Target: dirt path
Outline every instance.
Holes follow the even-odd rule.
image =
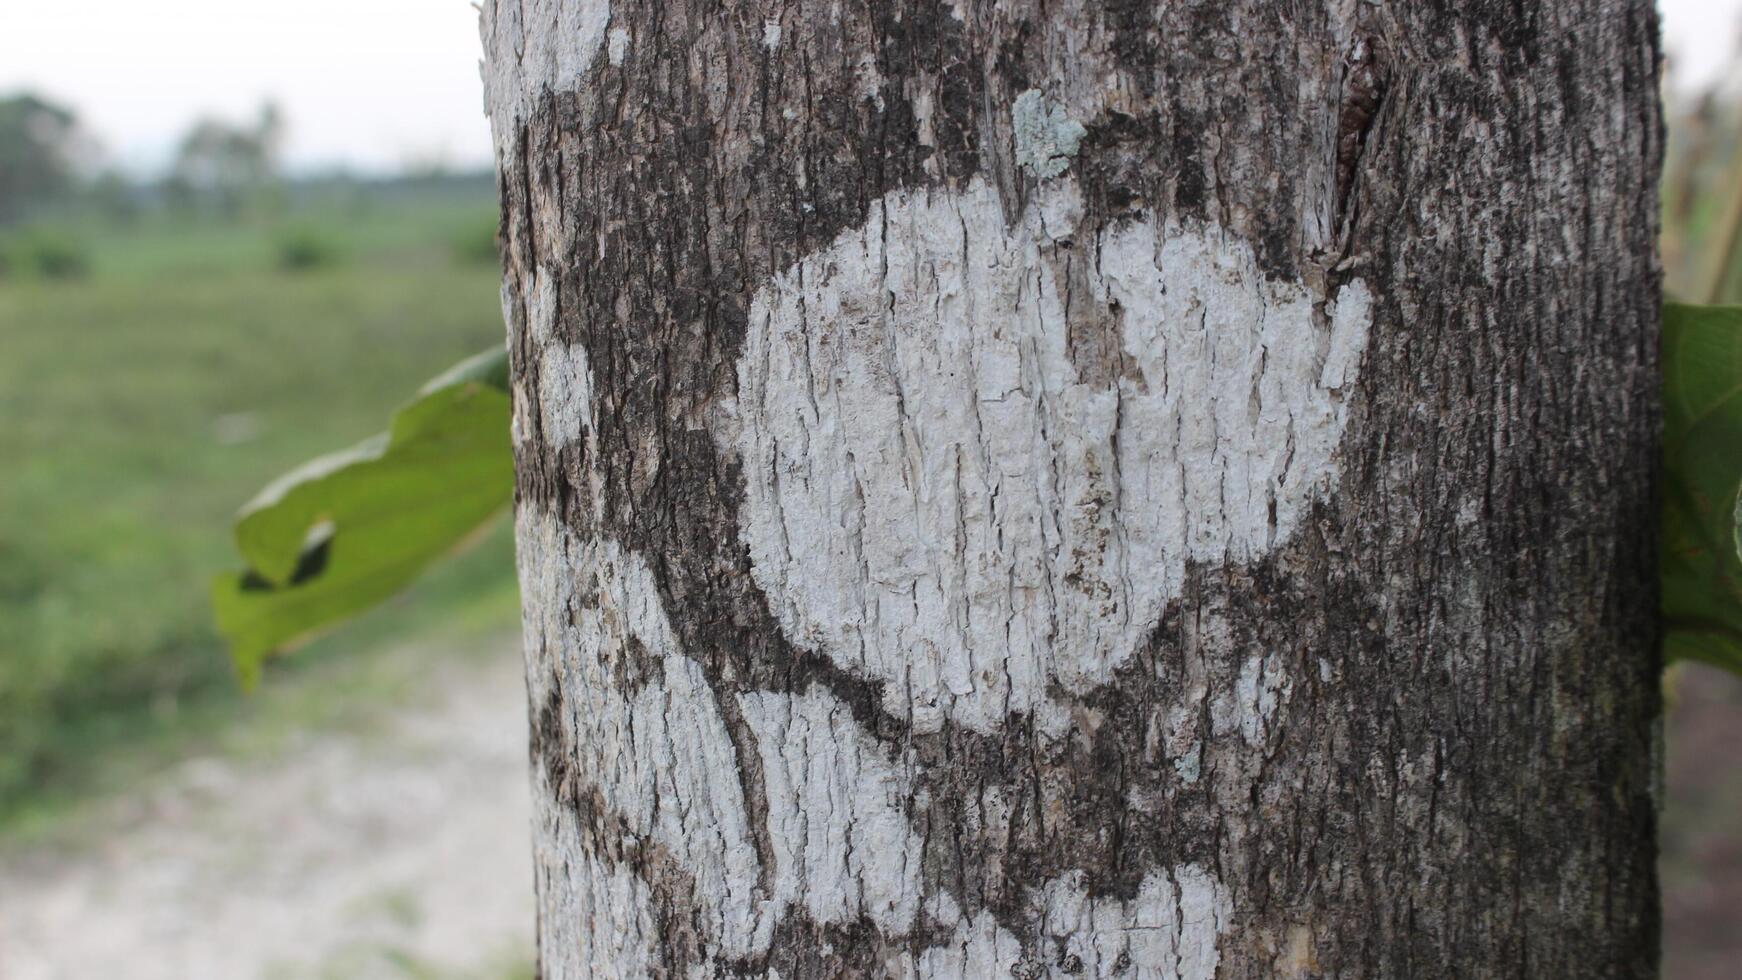
[[[367,736],[314,733],[273,760],[204,758],[183,764],[167,782],[136,796],[103,804],[97,831],[81,846],[49,853],[0,854],[0,980],[208,980],[453,977],[507,980],[531,957],[532,924],[523,692],[518,659],[510,649],[488,661],[436,665],[428,688]]]

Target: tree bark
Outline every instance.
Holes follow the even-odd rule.
[[[504,301],[514,373],[518,535],[531,712],[542,977],[1651,977],[1658,959],[1653,748],[1658,715],[1655,603],[1657,37],[1649,0],[1080,2],[700,3],[689,0],[486,0],[482,23],[506,245]]]

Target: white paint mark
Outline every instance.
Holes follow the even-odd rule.
[[[1131,901],[1091,897],[1085,888],[1083,872],[1075,871],[1044,884],[1031,899],[1040,914],[1039,931],[1047,940],[1044,954],[1050,962],[1075,958],[1081,969],[1075,976],[1097,978],[1117,976],[1177,980],[1212,980],[1219,960],[1218,941],[1230,915],[1230,903],[1216,878],[1194,864],[1184,864],[1147,874]]]
[[[1182,980],[1212,980],[1216,975],[1219,962],[1219,938],[1227,930],[1232,914],[1232,903],[1221,883],[1212,873],[1193,863],[1174,867],[1172,880],[1176,890],[1179,928],[1175,945],[1178,962],[1177,976]],[[1155,877],[1154,873],[1144,881],[1147,889]]]
[[[573,736],[575,773],[632,835],[663,847],[693,879],[699,924],[720,957],[749,957],[768,950],[775,927],[793,907],[802,907],[817,922],[838,923],[869,917],[887,935],[902,936],[912,929],[920,906],[920,844],[904,813],[910,779],[879,741],[860,729],[844,705],[825,694],[751,693],[738,698],[744,717],[759,743],[774,857],[767,895],[758,890],[759,867],[731,738],[701,667],[683,655],[663,609],[652,571],[643,560],[607,539],[579,539],[552,516],[517,515],[521,577],[526,594],[542,600],[527,604],[524,625],[527,647],[556,665],[567,729]],[[536,858],[552,882],[566,878],[563,866],[587,859],[577,828],[565,820],[557,787],[534,793],[549,831],[538,839],[556,842]],[[532,704],[543,705],[550,694],[551,676],[543,665],[528,671]],[[604,887],[583,875],[572,888]],[[568,893],[564,902],[603,901]]]
[[[762,45],[766,50],[773,51],[778,48],[782,34],[781,26],[778,20],[770,19],[764,22]]]
[[[1022,960],[1022,950],[1018,938],[998,924],[990,913],[982,911],[972,920],[957,923],[949,942],[923,950],[912,970],[905,973],[916,980],[967,980],[980,977],[1012,977]]]
[[[1071,871],[1028,892],[1023,934],[1036,944],[1025,958],[1019,936],[984,911],[972,918],[934,916],[940,925],[954,930],[948,941],[921,952],[913,967],[898,974],[918,980],[939,980],[1018,975],[1018,966],[1029,969],[1025,975],[1064,978],[1120,978],[1124,980],[1213,980],[1219,961],[1219,939],[1228,927],[1232,904],[1217,878],[1193,863],[1151,871],[1130,901],[1089,895],[1083,871]]]
[[[1356,378],[1360,359],[1367,346],[1367,333],[1371,318],[1371,295],[1365,282],[1357,279],[1350,282],[1338,294],[1329,350],[1326,355],[1320,385],[1327,390],[1339,391],[1352,386]]]
[[[511,384],[511,412],[510,431],[512,444],[516,449],[526,444],[532,436],[530,429],[530,407],[531,401],[524,386],[517,381]]]
[[[610,18],[609,0],[495,0],[480,5],[480,32],[487,59],[483,65],[486,110],[492,121],[499,159],[504,159],[518,125],[530,116],[543,92],[575,90],[602,48]]]
[[[568,865],[558,865],[564,874],[546,876],[547,887],[559,889],[563,897],[558,907],[555,896],[540,896],[547,912],[540,916],[542,975],[553,980],[583,980],[594,977],[628,977],[641,975],[649,961],[653,963],[659,938],[648,887],[629,869],[609,866],[590,856],[576,855]],[[549,912],[559,907],[563,910],[556,915]]]
[[[503,318],[506,337],[506,342],[510,347],[514,342],[513,328],[514,322],[512,313],[515,291],[508,277],[504,277],[499,287],[498,293],[500,306],[503,312]]]
[[[549,343],[554,335],[558,301],[558,283],[556,274],[546,266],[537,265],[530,283],[524,287],[523,297],[530,336],[536,346],[543,346]],[[511,344],[515,338],[510,337]]]
[[[758,869],[732,742],[700,666],[680,654],[650,570],[639,556],[621,551],[611,540],[579,540],[553,517],[523,511],[517,516],[520,575],[527,601],[523,624],[528,651],[542,651],[527,673],[532,704],[543,705],[551,693],[551,666],[561,686],[564,727],[573,734],[575,779],[596,790],[605,807],[637,837],[664,847],[694,879],[699,924],[724,956],[748,956],[768,948],[774,921],[754,900]],[[590,859],[556,786],[534,792],[542,831],[536,862],[548,884],[579,889],[590,894],[542,897],[546,923],[610,901],[599,878],[567,871]],[[617,975],[593,961],[604,973],[581,972],[575,976]],[[629,674],[640,677],[639,690],[624,681]]]
[[[553,518],[524,511],[518,516],[521,572],[530,601],[524,623],[529,650],[541,651],[528,673],[533,704],[559,703],[573,741],[574,785],[537,787],[535,860],[547,933],[544,966],[551,977],[632,976],[652,957],[657,941],[645,871],[601,863],[582,836],[624,827],[623,846],[660,847],[693,883],[695,918],[711,957],[752,957],[770,949],[774,927],[795,907],[825,925],[867,918],[888,938],[911,934],[922,910],[952,937],[901,965],[899,974],[919,978],[1007,975],[1023,957],[1019,938],[984,912],[966,918],[950,895],[937,892],[922,901],[921,844],[905,816],[910,764],[858,726],[847,707],[824,692],[740,694],[739,706],[759,745],[775,863],[764,895],[731,740],[700,667],[681,654],[646,562],[607,540],[580,540]],[[1112,976],[1115,963],[1130,963],[1137,977],[1209,978],[1215,974],[1218,939],[1229,917],[1228,899],[1216,878],[1193,864],[1149,874],[1131,902],[1090,898],[1078,871],[1034,889],[1028,902],[1036,936],[1084,963],[1084,976]],[[595,792],[602,810],[583,828],[562,801],[576,793]],[[993,801],[986,819],[999,823],[1000,807]],[[563,696],[551,702],[553,675]]]
[[[1073,181],[1051,182],[1011,228],[995,189],[977,178],[962,192],[894,192],[873,208],[869,221],[769,281],[753,298],[734,424],[715,427],[716,438],[739,453],[749,479],[741,526],[756,576],[789,638],[864,676],[885,682],[886,707],[925,733],[951,720],[979,731],[997,731],[1011,712],[1035,712],[1052,682],[1078,694],[1106,683],[1149,633],[1182,583],[1187,563],[1251,562],[1286,541],[1333,482],[1349,387],[1365,346],[1369,301],[1359,282],[1326,304],[1327,329],[1306,286],[1266,281],[1249,246],[1218,229],[1141,220],[1077,236],[1080,207]],[[1121,362],[1087,376],[1070,357],[1071,331],[1098,318],[1117,339]],[[1073,262],[1078,282],[1068,323],[1057,276]]]
[[[607,37],[607,53],[609,63],[613,66],[622,66],[628,50],[630,39],[629,32],[623,28],[616,28],[609,31]]]
[[[538,389],[543,435],[550,449],[554,451],[580,441],[583,435],[591,431],[592,378],[585,350],[577,345],[553,343],[543,348],[540,358]]]
[[[788,695],[761,692],[739,696],[743,715],[758,739],[769,809],[768,821],[776,862],[772,897],[777,906],[801,905],[819,923],[843,923],[868,916],[885,936],[899,936],[910,932],[921,902],[920,842],[903,813],[908,781],[884,745],[861,729],[844,704],[824,694]]]
[[[558,295],[557,276],[549,269],[539,265],[521,290],[527,330],[539,355],[536,397],[540,413],[543,437],[554,451],[572,444],[592,433],[593,380],[585,349],[555,340]],[[516,384],[511,432],[515,445],[521,445],[532,435],[526,415],[531,398]],[[512,323],[512,292],[504,286],[505,317]]]
[[[1030,89],[1020,94],[1012,106],[1012,124],[1017,162],[1035,176],[1044,179],[1059,175],[1067,169],[1086,131],[1082,124],[1069,118],[1062,106],[1048,106],[1039,90]]]

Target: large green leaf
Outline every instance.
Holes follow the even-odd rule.
[[[1664,489],[1660,567],[1666,657],[1704,660],[1742,673],[1742,541],[1738,540],[1742,484],[1742,307],[1668,304],[1663,319]]]
[[[432,561],[462,545],[511,499],[513,478],[506,354],[497,350],[474,357],[425,385],[413,400],[397,411],[388,430],[350,449],[313,460],[266,486],[239,514],[233,534],[247,570],[219,575],[212,588],[215,616],[245,683],[254,683],[267,656],[302,643],[325,628],[376,605],[404,588]]]

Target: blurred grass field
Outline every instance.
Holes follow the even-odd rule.
[[[0,283],[0,695],[0,821],[93,788],[114,748],[193,737],[252,707],[239,690],[205,602],[211,574],[236,563],[227,532],[236,508],[291,464],[363,439],[384,426],[392,409],[432,374],[502,338],[496,267],[486,244],[494,224],[494,192],[483,182],[408,192],[358,192],[301,203],[275,218],[223,224],[160,217],[134,226],[60,228],[84,249],[84,276],[67,280],[16,275]],[[353,656],[418,630],[442,629],[442,616],[469,615],[504,624],[513,620],[511,543],[500,527],[476,552],[445,567],[400,602],[280,663],[279,672],[303,671],[341,654]]]

